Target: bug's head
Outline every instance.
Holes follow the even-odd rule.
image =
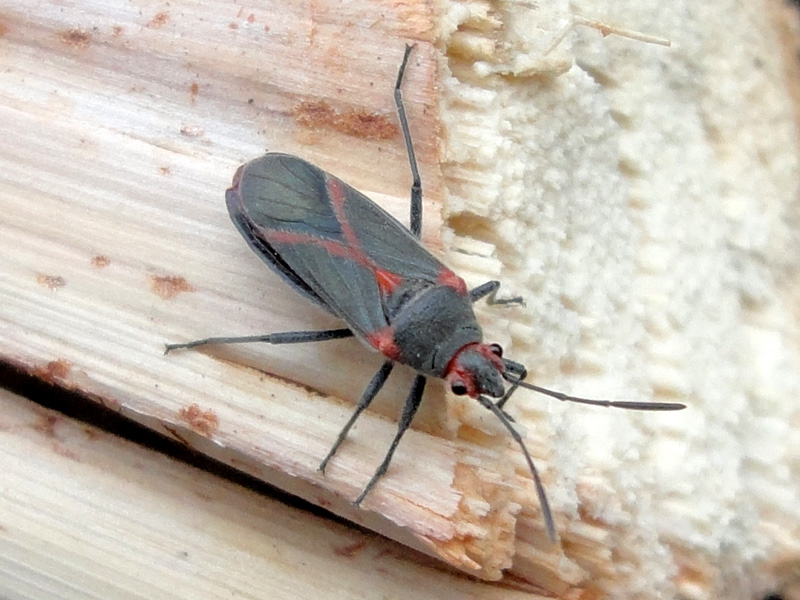
[[[503,378],[504,367],[502,359],[502,348],[497,344],[488,344],[476,343],[465,346],[459,350],[449,363],[444,377],[452,392],[458,395],[467,395],[474,399],[483,394],[493,397],[499,397],[503,396],[505,389]]]

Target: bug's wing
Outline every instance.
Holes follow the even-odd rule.
[[[326,303],[283,259],[277,250],[262,237],[262,232],[245,214],[238,188],[231,188],[226,191],[226,201],[232,221],[256,254],[300,293],[323,307],[330,312],[334,312]],[[236,181],[244,167],[240,167],[235,180]]]
[[[228,193],[228,208],[234,222],[255,251],[299,291],[347,322],[355,331],[363,336],[386,326],[387,320],[383,307],[380,275],[386,274],[398,281],[412,280],[435,283],[446,268],[421,246],[405,227],[358,191],[317,167],[297,157],[284,154],[270,153],[243,166],[235,178],[233,187]]]

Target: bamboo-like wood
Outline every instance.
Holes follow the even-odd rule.
[[[797,408],[791,400],[800,384],[796,331],[798,256],[796,108],[788,91],[797,75],[796,60],[781,61],[797,49],[796,34],[787,51],[779,45],[776,24],[796,28],[797,18],[771,3],[715,5],[696,13],[646,8],[642,2],[614,2],[572,7],[604,21],[670,37],[670,50],[611,37],[600,43],[596,31],[576,31],[559,46],[558,8],[505,3],[505,13],[473,11],[448,38],[449,85],[444,91],[445,157],[448,221],[454,228],[449,259],[460,273],[477,278],[494,269],[510,294],[523,294],[528,306],[503,315],[496,310],[481,312],[488,338],[504,341],[509,355],[528,365],[538,383],[582,395],[686,402],[690,409],[678,414],[616,414],[579,407],[552,407],[521,393],[514,401],[537,459],[548,466],[544,479],[557,513],[572,515],[559,524],[565,554],[590,575],[584,585],[617,598],[662,597],[756,597],[768,589],[770,562],[755,557],[800,555]],[[519,514],[513,572],[540,581],[559,594],[567,569],[547,571],[536,540],[538,514]]]
[[[427,6],[365,3],[343,11],[322,5],[276,3],[248,10],[226,2],[183,4],[179,12],[86,2],[77,13],[46,4],[34,15],[12,7],[3,11],[4,44],[15,67],[6,72],[0,109],[4,139],[2,170],[10,176],[2,189],[2,240],[12,252],[2,263],[3,359],[91,397],[152,428],[366,526],[482,577],[496,579],[512,564],[514,516],[520,510],[509,489],[490,485],[499,475],[513,485],[529,485],[504,463],[505,440],[481,450],[448,439],[440,385],[431,386],[418,430],[410,432],[403,445],[425,457],[424,470],[413,454],[400,451],[389,473],[359,511],[351,504],[385,453],[411,373],[400,371],[381,396],[393,401],[363,418],[324,476],[316,470],[380,360],[352,340],[299,348],[235,347],[163,355],[164,343],[212,335],[324,328],[335,324],[329,316],[299,297],[252,254],[229,223],[222,197],[238,165],[270,148],[299,154],[338,174],[405,220],[409,193],[408,164],[395,116],[392,89],[405,42],[418,42],[404,87],[426,190],[425,240],[441,252],[441,222],[431,202],[441,199],[441,180],[437,173],[438,129],[435,89],[436,58],[430,41],[432,22]],[[475,488],[461,492],[462,481]]]
[[[384,539],[305,512],[167,458],[0,390],[0,459],[3,465],[3,490],[0,505],[0,595],[5,598],[115,599],[130,598],[263,598],[265,594],[277,600],[340,599],[434,595],[442,599],[531,599],[531,593],[496,587],[431,567],[433,561]]]
[[[502,577],[565,597],[584,593],[622,597],[718,597],[742,573],[762,575],[756,554],[790,560],[799,551],[796,410],[788,401],[797,388],[796,300],[797,146],[784,68],[768,1],[691,9],[641,1],[596,3],[581,17],[672,39],[671,50],[575,28],[557,42],[571,18],[567,3],[455,2],[433,6],[418,2],[264,3],[248,8],[222,0],[150,8],[89,0],[75,10],[56,4],[0,6],[0,172],[0,283],[0,352],[3,360],[85,395],[201,451],[483,579]],[[405,42],[417,42],[404,90],[426,195],[424,242],[473,284],[501,278],[505,295],[524,295],[526,307],[479,308],[487,338],[505,344],[509,356],[528,364],[537,383],[585,395],[689,402],[691,410],[679,415],[634,415],[558,406],[519,392],[510,409],[526,436],[553,505],[562,545],[548,545],[527,468],[499,425],[468,400],[450,398],[435,384],[386,476],[358,512],[350,504],[382,458],[412,374],[401,369],[322,476],[315,470],[381,359],[352,340],[296,348],[226,347],[162,355],[164,341],[339,326],[291,290],[247,249],[227,218],[222,195],[238,165],[270,149],[298,154],[335,173],[405,220],[410,176],[390,94]],[[51,548],[53,570],[67,550]]]

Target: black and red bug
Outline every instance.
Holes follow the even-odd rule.
[[[601,406],[643,410],[678,410],[686,407],[682,404],[629,402],[583,399],[525,383],[526,368],[504,357],[500,345],[484,343],[472,305],[483,297],[494,303],[500,283],[492,280],[469,291],[464,281],[419,244],[422,218],[422,189],[401,93],[404,72],[413,46],[406,47],[393,92],[412,174],[410,230],[365,196],[341,180],[297,156],[271,152],[240,167],[225,198],[232,221],[256,254],[299,292],[345,322],[346,328],[318,331],[296,331],[244,337],[218,337],[167,345],[167,351],[209,344],[260,342],[279,344],[318,342],[354,336],[387,358],[368,385],[355,410],[319,467],[323,472],[360,414],[369,406],[386,381],[395,363],[407,364],[418,372],[404,406],[397,431],[384,459],[355,501],[358,506],[386,471],[399,442],[409,426],[420,403],[427,377],[443,378],[455,394],[471,396],[498,418],[520,447],[532,474],[550,540],[556,540],[554,523],[545,492],[529,452],[503,406],[519,386],[562,400]]]

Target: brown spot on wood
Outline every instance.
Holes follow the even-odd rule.
[[[66,447],[62,444],[58,443],[55,443],[51,445],[53,452],[76,462],[81,462],[80,457],[76,452]]]
[[[199,86],[197,82],[194,82],[190,85],[189,89],[190,93],[191,101],[194,102],[196,97],[198,94],[199,90]]]
[[[42,366],[34,366],[27,362],[21,360],[16,360],[12,357],[6,357],[4,360],[10,365],[23,373],[27,373],[35,377],[46,379],[48,376],[54,378],[49,382],[64,388],[77,391],[83,396],[116,412],[120,412],[121,406],[119,400],[101,395],[81,387],[80,384],[72,380],[67,380],[66,366],[73,367],[70,362],[62,359],[50,362]]]
[[[112,32],[114,36],[118,36],[120,35],[124,32],[124,28],[122,26],[118,25],[114,25],[112,28]]]
[[[334,553],[338,556],[349,558],[355,557],[363,551],[367,544],[367,540],[362,540],[343,546],[337,546],[333,547]]]
[[[0,533],[8,533],[9,531],[9,529],[4,525],[0,524]]]
[[[62,277],[58,276],[41,274],[37,274],[37,278],[36,279],[39,284],[49,288],[49,289],[54,290],[66,286],[66,280]]]
[[[63,31],[59,36],[60,40],[67,45],[82,49],[87,47],[90,45],[92,37],[91,33],[81,29],[74,28]]]
[[[109,397],[95,396],[98,402],[107,408],[115,412],[120,412],[122,407],[120,401],[114,398]]]
[[[612,28],[608,26],[603,24],[597,23],[594,28],[601,33],[602,37],[606,37],[615,33]]]
[[[209,502],[214,500],[214,496],[202,490],[199,490],[195,489],[193,491],[196,496],[202,500],[207,501]]]
[[[362,109],[354,109],[343,112],[339,112],[332,108],[323,100],[317,101],[302,101],[293,111],[293,115],[298,124],[308,128],[319,129],[331,129],[349,135],[365,139],[385,139],[395,136],[398,132],[398,127],[386,116],[368,112]]]
[[[254,23],[256,19],[255,15],[252,13],[250,13],[247,18],[247,22],[250,23]]]
[[[161,166],[159,169],[160,174],[164,176],[172,175],[171,174],[171,168],[167,166]]]
[[[168,13],[163,11],[158,13],[147,23],[146,27],[154,29],[157,29],[162,27],[168,22],[170,18]]]
[[[104,268],[108,266],[111,262],[109,258],[103,255],[97,255],[91,258],[91,262],[92,266],[96,268]]]
[[[1,22],[0,23],[0,37],[3,37],[8,31],[8,27]]]
[[[239,25],[238,24],[234,22],[230,22],[228,25],[228,28],[233,30],[237,30],[239,27]]]
[[[57,416],[51,413],[44,413],[39,415],[37,422],[32,425],[32,429],[48,437],[56,437],[55,427],[59,419]]]
[[[216,414],[210,410],[202,410],[197,404],[193,404],[188,407],[182,408],[179,412],[179,417],[188,423],[191,428],[207,437],[211,437],[219,425],[219,420]]]
[[[188,447],[192,447],[188,440],[179,433],[176,428],[170,426],[164,425],[164,429],[182,444]]]
[[[264,27],[264,31],[269,33],[270,29],[269,25],[265,25]]]
[[[179,132],[186,137],[199,137],[205,134],[204,129],[198,126],[192,125],[184,125]]]
[[[72,368],[72,363],[63,359],[58,359],[49,362],[42,367],[38,367],[33,369],[34,376],[50,383],[54,383],[58,380],[65,380],[69,375]]]
[[[151,276],[151,290],[156,294],[165,299],[171,299],[183,292],[191,292],[195,290],[183,277],[177,276]]]

